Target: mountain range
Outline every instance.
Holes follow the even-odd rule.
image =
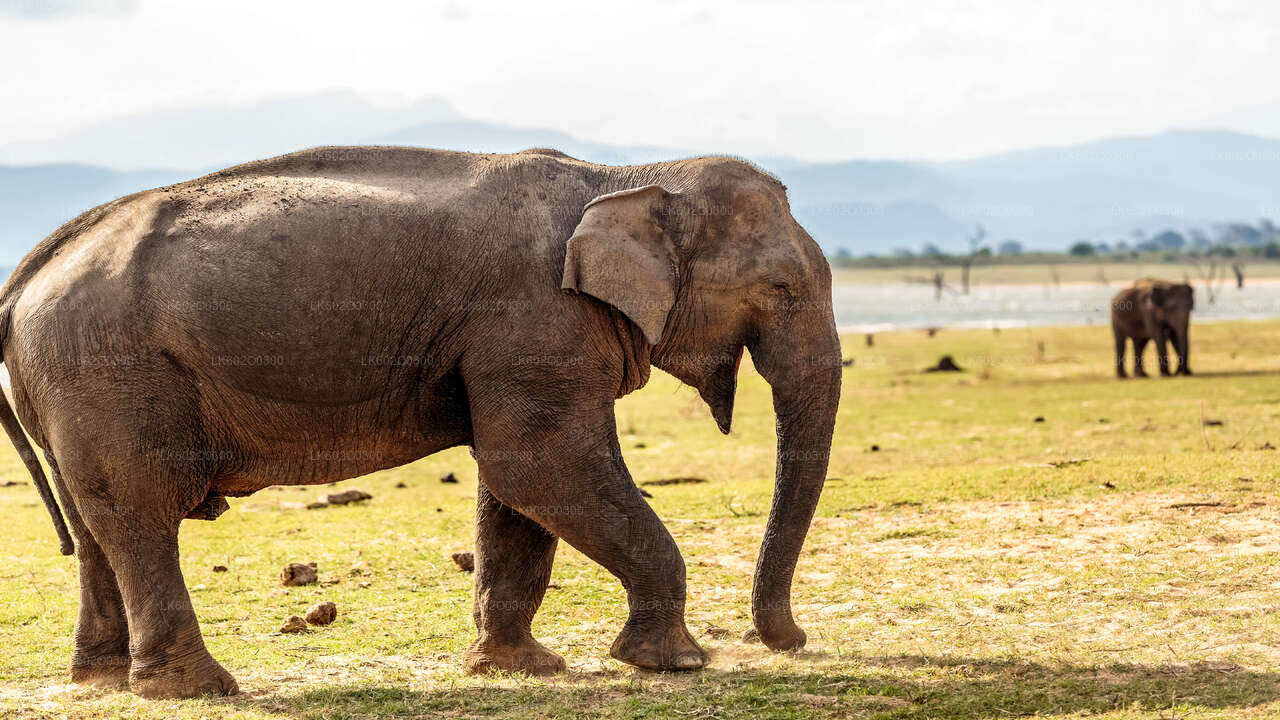
[[[1174,130],[1149,136],[1111,138],[1072,147],[1037,148],[966,160],[941,162],[886,160],[813,162],[784,157],[752,158],[787,184],[794,214],[829,253],[844,249],[856,255],[885,254],[897,248],[918,249],[927,243],[948,251],[962,251],[980,223],[990,240],[1016,239],[1029,249],[1061,249],[1078,240],[1113,243],[1144,233],[1280,217],[1280,140],[1221,130]],[[429,98],[407,105],[383,107],[350,92],[332,92],[238,106],[194,106],[124,116],[41,141],[0,145],[0,264],[12,264],[58,225],[92,206],[138,190],[186,179],[230,164],[325,144],[388,144],[510,153],[530,147],[554,147],[578,158],[609,164],[633,164],[716,152],[715,148],[688,149],[608,144],[583,139],[555,130],[477,121],[462,116],[442,100]]]

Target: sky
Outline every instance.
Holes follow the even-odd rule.
[[[153,0],[0,0],[0,145],[42,139],[105,119],[155,109],[206,103],[236,104],[335,89],[352,89],[381,103],[396,104],[427,96],[443,97],[466,117],[498,123],[555,128],[596,141],[830,161],[855,158],[954,159],[1034,146],[1070,144],[1114,135],[1143,135],[1174,128],[1224,128],[1280,137],[1280,3],[1257,2],[944,0],[866,0],[862,1],[652,0],[633,2],[558,0],[507,3],[245,0],[194,3]]]

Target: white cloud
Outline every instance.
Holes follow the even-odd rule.
[[[0,0],[0,14],[29,19],[44,19],[86,14],[123,14],[131,12],[137,7],[137,0]]]
[[[1025,146],[1209,124],[1280,134],[1270,107],[1280,106],[1280,90],[1269,76],[1280,64],[1280,5],[1248,2],[1020,2],[1016,0],[961,0],[767,3],[696,0],[603,3],[574,0],[498,4],[296,1],[226,0],[213,6],[145,1],[130,13],[75,13],[0,22],[0,63],[11,69],[0,88],[0,140],[35,139],[102,118],[182,103],[239,102],[341,87],[380,97],[446,97],[464,114],[493,122],[550,126],[597,140],[830,159],[853,157],[960,157]]]

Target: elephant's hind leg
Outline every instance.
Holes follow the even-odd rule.
[[[212,657],[206,649],[180,570],[177,539],[179,518],[153,518],[147,516],[149,508],[113,501],[92,501],[82,508],[91,531],[102,540],[102,549],[116,574],[127,614],[130,642],[129,688],[134,692],[147,698],[180,698],[211,694],[219,695],[234,694],[238,689],[235,681]]]
[[[75,540],[80,579],[80,602],[74,638],[75,645],[70,668],[72,682],[98,687],[113,688],[127,688],[130,667],[129,634],[124,606],[115,575],[101,547],[93,537],[71,498],[64,491],[61,503]],[[53,484],[60,489],[63,485],[56,463],[49,457]]]
[[[1134,356],[1134,377],[1149,377],[1144,368],[1144,355],[1145,349],[1149,341],[1147,338],[1133,338]]]
[[[158,434],[137,435],[148,423],[132,416],[125,401],[116,422],[82,422],[77,418],[67,418],[51,430],[51,440],[68,494],[75,496],[78,513],[114,572],[127,619],[130,661],[128,680],[131,691],[148,698],[178,698],[212,694],[232,694],[238,690],[234,679],[211,657],[204,644],[179,565],[178,530],[182,518],[205,496],[209,483],[200,479],[201,454],[182,430],[193,426],[186,417],[174,416],[174,407],[143,397],[145,408]]]
[[[475,554],[475,620],[479,635],[464,657],[464,667],[468,673],[480,673],[497,669],[541,675],[563,671],[566,666],[562,658],[538,642],[531,634],[531,622],[541,604],[549,582],[558,539],[536,523],[496,500],[485,485],[482,477],[478,488]]]

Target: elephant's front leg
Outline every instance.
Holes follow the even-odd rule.
[[[1189,367],[1189,342],[1186,328],[1175,334],[1175,350],[1178,356],[1177,374],[1184,375],[1193,375]]]
[[[1170,332],[1165,328],[1161,328],[1158,332],[1155,342],[1160,375],[1166,377],[1171,375],[1168,349],[1170,342]]]
[[[688,631],[684,621],[686,593],[685,564],[671,535],[642,497],[622,462],[614,425],[612,398],[574,402],[571,389],[534,397],[521,397],[519,392],[496,393],[473,405],[476,455],[489,490],[502,504],[510,506],[561,538],[618,577],[628,594],[629,618],[609,651],[614,658],[642,668],[658,670],[687,670],[701,668],[710,660]]]
[[[489,491],[482,476],[478,488],[475,551],[475,599],[474,616],[479,636],[464,656],[464,667],[468,673],[479,673],[496,669],[527,672],[531,674],[547,674],[563,671],[566,667],[563,659],[536,641],[531,634],[531,622],[541,604],[550,579],[558,539],[535,522],[499,502]]]
[[[1118,327],[1113,327],[1113,333],[1115,345],[1115,361],[1116,365],[1115,370],[1118,378],[1123,378],[1127,377],[1125,372],[1124,363],[1127,337]]]

